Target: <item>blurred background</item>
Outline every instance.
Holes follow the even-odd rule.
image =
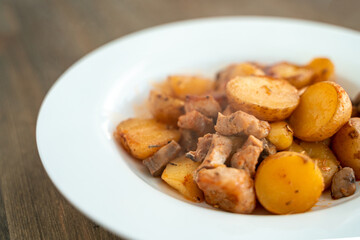
[[[187,19],[217,16],[238,15],[254,15],[275,16],[313,20],[360,30],[360,0],[221,0],[149,0],[145,1],[135,0],[0,0],[0,239],[119,239],[86,218],[69,204],[59,193],[51,182],[43,168],[37,152],[35,137],[36,118],[42,101],[46,93],[59,76],[76,61],[94,49],[112,40],[133,32],[156,25]]]

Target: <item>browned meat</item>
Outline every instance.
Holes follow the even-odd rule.
[[[181,135],[180,144],[181,146],[186,152],[195,150],[197,146],[197,142],[198,136],[196,132],[191,130],[185,129],[180,129]]]
[[[209,118],[197,111],[191,111],[179,117],[178,121],[178,125],[180,128],[187,129],[195,131],[198,135],[198,136],[202,136],[206,134],[207,133],[213,133],[214,131],[214,124],[211,118]]]
[[[250,63],[243,63],[239,64],[234,64],[229,66],[223,70],[218,73],[216,78],[215,85],[215,89],[221,91],[225,91],[227,83],[232,79],[238,76],[260,75],[264,75],[264,73],[256,64]]]
[[[234,112],[229,104],[224,110],[222,113],[225,117],[226,116],[233,114],[231,113],[235,113]]]
[[[275,145],[273,144],[265,138],[263,140],[262,138],[263,146],[263,151],[261,153],[260,158],[261,160],[266,158],[267,157],[276,153],[277,151]]]
[[[222,110],[223,109],[227,106],[228,106],[228,100],[226,94],[225,89],[221,91],[214,91],[210,93],[209,94],[214,97],[214,98],[219,104]]]
[[[182,150],[180,146],[177,142],[172,140],[171,142],[164,146],[160,149],[152,156],[144,160],[143,159],[143,164],[148,168],[151,174],[152,175],[156,177],[161,175],[167,164],[170,161],[177,157],[178,153]]]
[[[252,177],[255,175],[255,170],[258,160],[259,156],[263,149],[263,145],[262,141],[258,139],[251,135],[250,135],[242,147],[238,149],[238,151],[232,156],[231,163],[232,168],[243,169]]]
[[[211,143],[210,148],[204,160],[197,170],[198,171],[203,168],[214,168],[218,166],[222,166],[230,155],[230,154],[232,150],[232,142],[230,138],[217,134],[213,134]]]
[[[207,134],[203,136],[205,137],[200,137],[198,140],[197,147],[196,151],[191,151],[187,153],[186,152],[186,157],[196,162],[202,162],[207,154],[211,145],[212,139],[212,134]]]
[[[185,101],[185,110],[186,112],[190,112],[195,110],[203,114],[208,117],[212,118],[216,118],[218,114],[221,110],[219,103],[215,100],[213,96],[209,96],[209,95],[205,96],[201,96],[187,95]]]
[[[335,174],[332,179],[331,191],[331,195],[333,199],[338,199],[340,198],[349,196],[353,194],[356,190],[355,175],[353,169],[348,167],[346,167],[335,173]]]
[[[222,115],[224,114],[219,113],[217,121],[215,128],[216,131],[223,135],[237,135],[243,133],[247,135],[253,135],[257,138],[260,139],[264,138],[268,135],[270,130],[270,126],[268,122],[260,120],[253,116],[242,111],[238,111],[227,116]]]
[[[251,213],[254,209],[256,205],[256,201],[253,181],[246,171],[233,168],[221,167],[213,169],[202,169],[198,174],[196,181],[198,186],[204,193],[206,202],[214,207],[218,207],[224,210],[236,213]]]

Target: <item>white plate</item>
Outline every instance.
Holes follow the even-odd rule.
[[[354,196],[338,201],[332,201],[334,206],[327,208],[327,199],[323,200],[318,209],[302,214],[284,216],[264,215],[242,215],[213,210],[205,205],[198,206],[185,200],[159,180],[151,177],[139,162],[128,156],[114,141],[112,133],[118,121],[134,116],[133,107],[146,98],[152,82],[163,80],[167,75],[177,73],[189,73],[213,76],[216,71],[230,63],[252,60],[267,63],[284,60],[300,63],[305,63],[315,56],[328,56],[334,61],[341,84],[353,97],[360,88],[360,33],[342,28],[313,22],[277,18],[253,17],[228,17],[186,21],[169,24],[136,33],[112,42],[91,53],[79,61],[63,74],[46,96],[40,111],[37,124],[37,142],[40,155],[44,166],[51,179],[63,195],[75,206],[87,216],[108,229],[123,236],[139,239],[205,239],[237,239],[245,237],[288,238],[321,238],[359,236],[360,208],[359,188]]]

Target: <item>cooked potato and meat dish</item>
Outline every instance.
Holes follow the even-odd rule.
[[[305,65],[298,65],[287,62],[281,62],[268,66],[252,62],[233,64],[218,72],[214,80],[198,76],[172,75],[149,92],[148,104],[152,119],[131,118],[119,123],[114,133],[115,138],[129,154],[142,162],[152,176],[159,177],[189,200],[197,202],[205,201],[210,205],[229,212],[248,214],[252,213],[258,203],[271,213],[278,214],[302,213],[311,209],[325,190],[329,189],[333,200],[350,196],[356,191],[356,181],[360,179],[360,96],[351,101],[345,90],[335,82],[334,65],[328,58],[316,58]]]

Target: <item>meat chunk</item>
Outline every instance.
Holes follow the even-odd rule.
[[[187,129],[180,129],[181,136],[180,140],[180,144],[181,146],[186,152],[190,151],[194,151],[196,149],[197,145],[198,134],[194,131]]]
[[[233,114],[231,113],[235,113],[234,112],[230,105],[228,105],[224,110],[222,113],[225,117],[226,116]]]
[[[189,112],[184,115],[180,116],[178,121],[178,125],[180,128],[187,129],[195,131],[198,135],[198,136],[202,136],[206,134],[207,133],[213,133],[214,131],[214,124],[211,118],[209,118],[205,116],[199,112],[194,110],[194,111]]]
[[[197,171],[201,170],[203,168],[214,168],[220,166],[222,166],[230,155],[232,150],[232,142],[230,138],[217,134],[213,134],[211,144],[208,152],[204,160],[200,166],[198,167]]]
[[[203,136],[205,137],[200,137],[198,140],[197,147],[196,151],[191,151],[187,153],[186,152],[186,157],[196,162],[202,162],[206,156],[210,148],[212,140],[212,134],[207,134]]]
[[[226,106],[228,106],[228,100],[226,94],[225,89],[224,89],[220,91],[214,91],[209,93],[210,95],[214,97],[214,98],[219,104],[221,108],[221,109],[225,109]]]
[[[221,110],[219,103],[215,100],[213,96],[203,96],[187,95],[185,101],[185,110],[186,112],[197,111],[208,117],[212,118],[216,118],[218,114]]]
[[[263,150],[260,155],[260,159],[262,160],[271,155],[275,154],[277,152],[276,148],[277,147],[265,138],[263,140],[262,138],[263,146]]]
[[[338,199],[340,198],[349,196],[353,194],[356,190],[355,175],[353,169],[348,167],[346,167],[335,173],[335,174],[332,179],[331,191],[331,195],[333,199]]]
[[[254,209],[256,205],[256,201],[253,181],[246,171],[239,169],[223,167],[219,167],[214,169],[202,169],[198,174],[196,181],[197,185],[204,193],[206,202],[209,204],[227,211],[237,213],[251,213]]]
[[[242,111],[238,111],[232,114],[225,116],[219,112],[217,122],[215,126],[216,131],[223,135],[237,135],[243,133],[247,135],[252,135],[259,139],[265,138],[269,134],[270,126],[268,122],[260,120],[253,116]]]
[[[143,164],[148,168],[151,174],[152,175],[156,177],[156,176],[160,176],[169,161],[170,161],[177,157],[178,153],[182,150],[180,146],[176,141],[172,140],[171,142],[161,148],[152,156],[144,160],[143,159]]]
[[[232,168],[243,169],[252,177],[255,175],[255,170],[258,160],[259,157],[263,149],[263,145],[262,141],[258,139],[251,135],[250,135],[242,147],[238,149],[238,151],[232,156],[231,163]]]

